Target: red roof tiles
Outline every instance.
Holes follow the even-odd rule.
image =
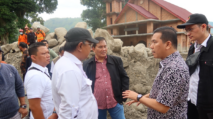
[[[186,22],[186,21],[191,14],[190,12],[185,9],[182,8],[170,3],[163,0],[152,0],[152,1],[163,8],[167,11],[169,12],[184,22]]]
[[[158,19],[158,18],[148,11],[143,8],[143,7],[136,5],[135,4],[127,3],[125,7],[124,8],[115,21],[115,24],[117,22],[122,15],[123,12],[126,8],[127,10],[127,6],[131,8],[143,16],[148,19]]]

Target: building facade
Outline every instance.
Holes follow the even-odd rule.
[[[127,46],[136,45],[139,43],[144,43],[148,48],[150,45],[150,43],[153,32],[156,28],[163,26],[169,26],[174,28],[177,30],[178,38],[178,50],[182,52],[187,52],[189,48],[190,44],[190,41],[184,33],[183,29],[177,29],[176,27],[177,25],[185,23],[191,14],[189,11],[167,2],[163,0],[129,0],[127,4],[126,4],[123,9],[122,6],[123,0],[105,0],[106,3],[107,25],[105,28],[115,39],[118,38],[122,40],[124,44],[122,45]]]

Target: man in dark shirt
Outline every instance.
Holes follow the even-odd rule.
[[[130,105],[135,102],[139,102],[138,104],[142,103],[148,107],[147,118],[148,119],[187,119],[187,101],[189,85],[189,77],[190,79],[188,68],[185,62],[177,50],[177,35],[175,29],[171,27],[161,27],[157,29],[156,29],[151,40],[151,44],[150,49],[151,47],[153,55],[155,58],[159,58],[161,59],[160,66],[158,73],[154,81],[150,94],[144,95],[144,96],[135,92],[129,90],[124,92],[123,94],[124,98],[129,98],[133,100],[129,102],[126,104]]]
[[[128,77],[126,72],[123,67],[123,63],[120,57],[113,56],[111,55],[107,55],[107,44],[105,38],[101,37],[97,37],[96,40],[100,42],[96,43],[92,46],[92,48],[93,52],[94,50],[95,56],[87,60],[83,63],[83,68],[87,75],[89,79],[93,80],[92,87],[93,92],[98,104],[98,108],[99,114],[98,119],[106,119],[107,117],[107,111],[108,111],[112,119],[125,119],[124,111],[122,103],[126,101],[127,100],[122,98],[122,92],[129,89],[129,77]]]
[[[30,28],[30,32],[28,33],[27,34],[27,41],[29,46],[33,44],[34,42],[35,44],[35,34],[32,29],[33,28]]]
[[[19,47],[19,48],[22,52],[23,53],[20,66],[21,72],[23,75],[23,80],[24,82],[24,78],[27,70],[26,67],[26,63],[28,55],[28,53],[27,44],[23,42],[20,42]]]
[[[23,119],[27,114],[26,104],[25,99],[25,95],[23,83],[20,76],[19,75],[17,70],[12,65],[6,64],[2,64],[0,63],[0,119],[8,119],[12,118],[17,119],[21,119],[21,114]],[[0,61],[1,63],[2,57],[2,51],[0,47]],[[18,98],[20,102],[20,107],[18,103],[18,102]]]

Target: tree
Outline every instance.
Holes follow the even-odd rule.
[[[37,13],[32,12],[28,14],[28,17],[32,18],[31,19],[30,23],[32,24],[33,23],[36,21],[38,21],[43,25],[44,25],[44,21],[42,17],[39,17]]]
[[[93,32],[94,31],[98,28],[102,28],[102,27],[106,26],[106,2],[105,4],[104,0],[81,0],[81,4],[87,7],[87,9],[82,12],[81,16],[83,20],[84,21],[91,27],[92,27]],[[127,1],[129,0],[125,0],[125,4]]]
[[[81,0],[81,4],[87,7],[87,9],[82,12],[81,16],[83,20],[84,21],[90,26],[91,26],[93,31],[95,31],[95,29],[100,28],[106,25],[106,5],[104,1],[102,0]]]
[[[57,0],[0,0],[0,38],[1,44],[4,44],[9,42],[9,38],[14,37],[17,32],[17,29],[24,28],[26,24],[30,23],[31,22],[27,19],[26,15],[32,12],[37,13],[42,13],[44,12],[49,13],[53,13],[56,8],[58,3]]]

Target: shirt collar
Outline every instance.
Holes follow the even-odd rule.
[[[47,67],[43,67],[37,64],[32,62],[31,66],[29,67],[34,67],[42,71],[43,72],[49,73],[48,72],[48,71]]]
[[[67,57],[68,58],[74,62],[74,63],[78,65],[82,65],[82,63],[77,57],[70,53],[66,51],[65,51],[63,56]]]
[[[211,35],[209,33],[209,35],[204,41],[201,45],[205,47],[207,46],[207,43]],[[197,44],[198,46],[197,42],[195,42],[194,47],[197,48]]]
[[[98,62],[98,60],[95,56],[95,61]],[[106,54],[105,60],[106,62],[107,56]]]
[[[172,61],[178,56],[179,56],[179,52],[177,51],[172,54],[168,56],[160,62],[161,67],[164,67]]]

